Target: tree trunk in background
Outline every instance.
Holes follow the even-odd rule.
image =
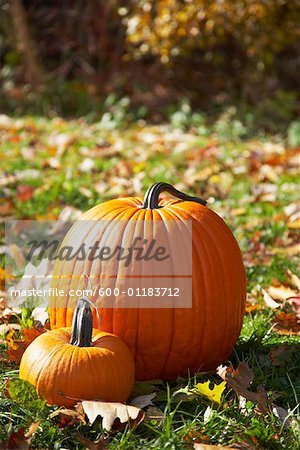
[[[36,44],[32,36],[29,26],[26,12],[22,0],[10,0],[10,6],[11,18],[14,30],[16,47],[22,58],[25,69],[25,75],[28,81],[34,88],[38,88],[42,85],[43,79],[42,65],[39,58]]]

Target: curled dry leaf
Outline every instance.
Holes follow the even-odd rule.
[[[49,418],[53,418],[59,416],[61,420],[61,426],[71,425],[75,423],[81,423],[86,424],[85,417],[83,410],[79,408],[75,410],[71,409],[64,408],[60,408],[49,415]]]
[[[263,298],[264,300],[266,305],[272,309],[276,309],[280,307],[280,304],[278,303],[274,300],[272,298],[269,294],[265,289],[262,289]]]
[[[251,391],[249,388],[254,379],[254,375],[252,371],[249,367],[247,363],[241,362],[238,366],[236,370],[230,367],[224,368],[224,366],[220,366],[217,370],[218,375],[227,382],[228,386],[232,388],[236,394],[243,397],[257,405],[261,412],[268,413],[270,403],[266,393],[262,385],[258,386],[256,392]]]
[[[291,297],[295,296],[297,293],[296,291],[284,285],[275,286],[271,285],[267,290],[268,293],[273,299],[278,300],[284,301]]]
[[[83,409],[89,420],[90,424],[93,424],[97,417],[100,416],[102,417],[102,426],[106,431],[111,431],[115,421],[117,418],[122,423],[137,421],[140,423],[144,418],[144,413],[141,409],[134,406],[124,404],[120,403],[116,403],[96,401],[82,401],[82,405]]]

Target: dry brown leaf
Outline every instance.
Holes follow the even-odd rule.
[[[292,348],[287,344],[281,344],[271,349],[270,353],[269,351],[269,356],[271,361],[274,366],[283,366],[286,362],[286,355],[292,352]]]
[[[299,335],[300,337],[300,324],[296,314],[294,313],[288,313],[280,311],[281,312],[278,312],[272,322],[276,325],[273,327],[273,331],[277,333],[277,334],[288,335]]]
[[[124,404],[120,403],[116,403],[96,401],[82,401],[82,405],[83,409],[89,420],[90,424],[93,424],[97,417],[100,416],[102,417],[102,427],[108,431],[111,431],[114,423],[117,418],[122,423],[138,420],[139,416],[145,416],[141,409],[134,406]]]
[[[254,375],[252,371],[249,367],[247,363],[241,362],[238,366],[236,370],[230,367],[220,366],[217,370],[218,375],[225,381],[227,382],[228,386],[232,388],[236,394],[245,398],[258,405],[258,407],[264,414],[268,413],[270,403],[264,388],[261,385],[257,387],[257,391],[255,392],[249,390],[251,384],[254,378]]]
[[[49,415],[49,418],[52,418],[58,416],[60,417],[61,425],[62,426],[73,425],[71,424],[77,423],[81,423],[85,424],[86,423],[84,414],[82,409],[79,408],[75,410],[71,409],[64,408],[60,408]]]
[[[14,214],[15,212],[15,207],[13,202],[11,198],[6,198],[8,199],[1,199],[0,208],[0,216],[4,217],[5,216],[9,216]]]
[[[30,438],[26,439],[24,430],[22,427],[20,430],[11,433],[7,441],[5,442],[0,441],[0,448],[4,450],[6,449],[9,450],[29,450],[30,448]]]

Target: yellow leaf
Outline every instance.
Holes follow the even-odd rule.
[[[9,349],[13,350],[17,350],[18,348],[18,346],[13,339],[13,336],[15,332],[13,329],[11,329],[6,336],[6,342]]]
[[[300,227],[300,219],[296,219],[298,220],[288,222],[288,224],[287,225],[289,229],[299,229]]]
[[[217,385],[214,385],[213,389],[210,389],[209,384],[210,386],[210,381],[208,381],[203,383],[199,383],[195,386],[197,394],[201,394],[218,404],[221,404],[221,396],[226,386],[226,382],[224,380],[221,384]]]

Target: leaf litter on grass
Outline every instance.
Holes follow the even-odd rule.
[[[255,412],[245,417],[257,416],[262,420],[267,419],[275,408],[278,419],[294,408],[287,404],[276,407],[270,399],[277,370],[285,370],[284,359],[287,365],[286,372],[294,371],[294,352],[289,340],[298,338],[299,314],[299,280],[296,276],[297,256],[299,252],[299,203],[297,197],[297,157],[300,149],[288,149],[282,139],[270,137],[245,141],[222,139],[213,131],[201,137],[193,131],[187,132],[164,125],[135,125],[123,130],[114,129],[104,130],[99,123],[89,123],[83,119],[70,121],[58,118],[49,120],[29,118],[16,119],[0,116],[0,137],[5,154],[1,171],[1,195],[0,214],[10,218],[54,219],[72,214],[78,218],[82,212],[100,202],[116,196],[143,195],[151,183],[164,180],[175,184],[179,189],[201,196],[210,201],[210,207],[222,216],[233,230],[242,250],[247,271],[249,288],[245,328],[249,318],[258,324],[261,319],[270,337],[276,339],[276,346],[266,352],[270,364],[275,368],[275,374],[266,373],[267,366],[253,360],[250,366],[268,375],[268,393],[262,388],[252,389],[252,382],[246,383],[247,378],[240,366],[228,373],[224,392],[214,395],[219,385],[214,374],[207,374],[196,381],[182,380],[171,388],[171,403],[175,408],[182,404],[188,421],[188,411],[200,405],[206,410],[209,404],[212,411],[224,410],[230,421],[232,410],[224,407],[233,400],[228,387],[240,397],[242,393],[252,398]],[[167,400],[166,385],[158,379],[152,382],[136,384],[134,397],[147,396],[139,400],[145,409],[146,419],[153,417],[162,428],[166,420],[164,411]],[[1,311],[6,311],[0,318],[1,324],[13,328],[18,319],[8,310],[4,294],[1,303]],[[16,329],[3,343],[7,351],[9,346],[22,346],[23,330]],[[219,421],[219,432],[212,431],[211,442],[230,443],[227,437],[222,440],[223,421]],[[43,316],[30,317],[32,329],[48,323],[45,311]],[[206,414],[207,420],[205,427],[208,434],[212,423],[218,416]],[[237,404],[234,409],[242,424],[244,420]],[[250,432],[245,423],[239,432],[246,436]],[[267,445],[261,436],[261,442],[253,444],[256,448]],[[88,447],[95,443],[100,449],[103,442],[89,443],[80,441]],[[195,385],[200,385],[201,393],[196,391]],[[250,346],[246,356],[253,355]],[[288,390],[290,385],[284,385],[282,389]],[[289,347],[280,348],[281,342]],[[268,411],[264,418],[262,411]],[[40,433],[39,429],[32,436]]]

